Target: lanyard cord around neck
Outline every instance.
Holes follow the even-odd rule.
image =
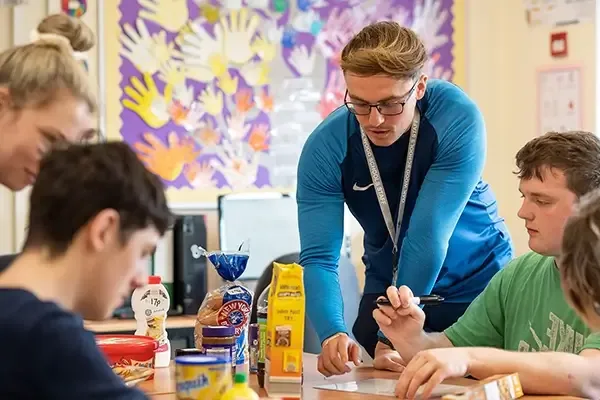
[[[376,161],[367,135],[361,127],[361,137],[370,173],[380,208],[393,245],[392,262],[392,285],[397,285],[399,254],[398,243],[406,202],[415,152],[416,144],[420,123],[420,112],[416,107],[414,119],[412,123],[406,161],[396,224],[394,225],[388,201]]]

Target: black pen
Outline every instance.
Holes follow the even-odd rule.
[[[444,300],[444,298],[438,295],[432,295],[425,295],[412,298],[412,302],[417,305],[436,305],[442,303]],[[389,299],[385,298],[381,298],[376,300],[376,305],[391,305]]]

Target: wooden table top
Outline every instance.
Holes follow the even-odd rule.
[[[135,319],[110,319],[102,321],[84,321],[85,328],[95,333],[118,332],[122,332],[135,331],[137,327],[137,323]],[[169,316],[166,320],[167,329],[194,328],[196,320],[196,315],[187,315],[185,316]]]
[[[392,398],[387,396],[372,395],[315,389],[314,386],[326,384],[349,382],[376,378],[383,379],[397,379],[400,374],[391,372],[376,370],[370,366],[362,366],[345,375],[329,378],[323,377],[316,369],[317,355],[304,354],[304,379],[302,399],[327,400],[338,399],[342,396],[346,400],[360,399],[364,400],[377,399],[383,400]],[[140,383],[138,387],[145,392],[154,400],[176,400],[175,370],[173,365],[169,368],[155,369],[155,379]],[[261,399],[268,399],[267,394],[263,389],[259,389],[256,374],[250,374],[250,385],[259,395]],[[523,399],[553,399],[567,400],[576,398],[560,396],[524,396]],[[474,382],[466,378],[450,379],[446,383],[460,385],[467,385]]]

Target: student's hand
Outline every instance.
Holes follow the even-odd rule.
[[[386,370],[394,372],[402,372],[405,368],[403,359],[398,352],[386,345],[378,341],[375,351],[375,355],[373,367],[380,370]]]
[[[417,390],[424,384],[420,399],[426,399],[430,397],[434,388],[446,379],[456,377],[465,377],[468,373],[471,358],[469,348],[439,348],[422,351],[415,355],[405,368],[398,381],[395,392],[397,397],[403,399],[415,399]]]
[[[351,368],[347,364],[350,360],[354,365],[359,366],[361,362],[360,357],[360,346],[344,333],[338,335],[324,341],[321,353],[318,358],[318,371],[322,374],[327,377],[334,375],[341,375],[350,372]]]
[[[403,352],[412,348],[421,348],[416,343],[422,338],[425,315],[421,308],[413,302],[413,293],[406,285],[399,288],[392,286],[387,289],[386,294],[392,306],[386,306],[380,305],[373,312],[373,316],[386,338],[391,341],[395,348],[405,359],[411,359]]]

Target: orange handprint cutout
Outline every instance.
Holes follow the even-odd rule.
[[[216,130],[212,121],[208,121],[203,127],[197,130],[194,134],[194,136],[203,147],[212,147],[217,145],[220,141],[220,133]]]
[[[182,125],[185,120],[186,120],[189,113],[189,109],[183,105],[180,101],[174,100],[169,106],[168,110],[172,120],[178,125]]]
[[[169,181],[173,181],[179,177],[182,172],[185,165],[194,161],[199,156],[200,152],[195,150],[193,140],[186,138],[180,140],[176,132],[171,132],[168,137],[168,146],[165,146],[161,140],[151,133],[147,133],[143,135],[144,139],[148,144],[140,142],[134,144],[134,148],[138,151],[139,157],[146,165],[148,169],[163,179]]]
[[[266,113],[272,112],[274,107],[274,100],[273,96],[269,95],[267,89],[263,89],[259,95],[254,97],[257,105],[259,109]]]
[[[253,94],[251,89],[240,89],[234,97],[235,105],[236,103],[236,108],[239,112],[243,113],[247,113],[249,111],[254,107]]]
[[[255,152],[259,152],[268,150],[269,146],[267,142],[269,137],[269,126],[266,124],[259,124],[254,126],[248,138],[248,144]]]
[[[194,188],[200,188],[215,187],[217,183],[216,179],[213,178],[215,170],[214,169],[209,162],[204,162],[202,163],[195,161],[184,167],[184,174],[186,178],[190,185]]]

